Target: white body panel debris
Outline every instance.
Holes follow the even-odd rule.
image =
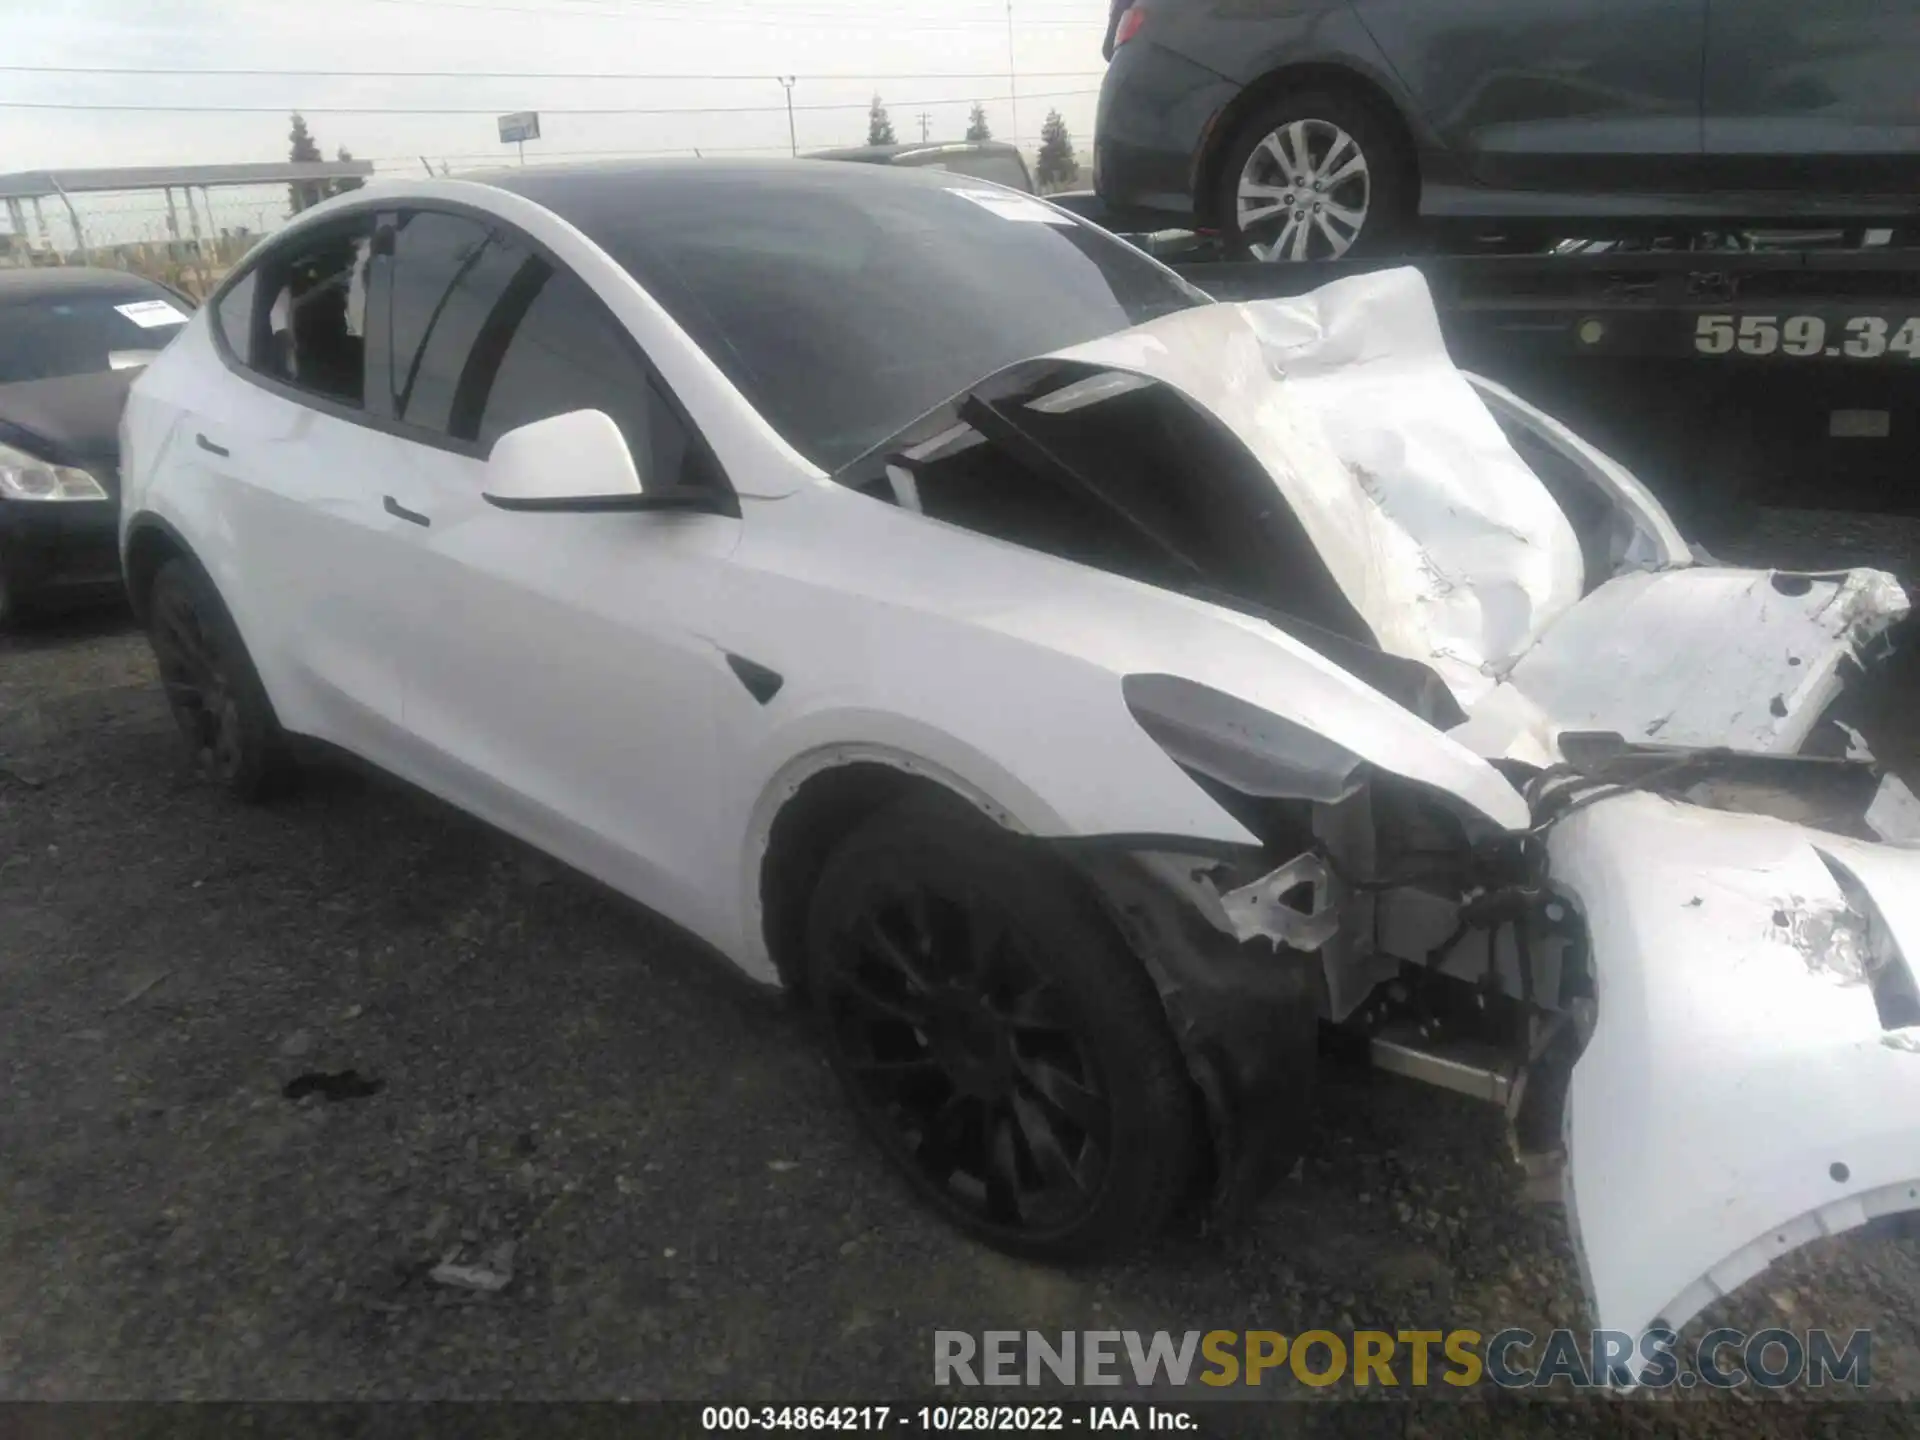
[[[1638,1336],[1657,1324],[1677,1330],[1709,1303],[1812,1239],[1854,1228],[1876,1216],[1920,1207],[1920,1029],[1887,1027],[1876,1007],[1872,969],[1920,952],[1920,857],[1762,817],[1725,814],[1638,795],[1605,801],[1568,818],[1551,835],[1552,873],[1583,905],[1593,945],[1598,1008],[1595,1030],[1573,1073],[1567,1116],[1568,1202],[1598,1324]],[[1875,953],[1872,921],[1853,907],[1835,874],[1835,862],[1863,884],[1898,949]]]

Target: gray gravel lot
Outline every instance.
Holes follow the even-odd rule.
[[[243,810],[190,781],[141,636],[113,618],[65,621],[0,646],[0,1398],[875,1398],[928,1392],[934,1329],[1549,1327],[1583,1321],[1561,1213],[1524,1204],[1496,1114],[1365,1071],[1330,1076],[1313,1154],[1242,1232],[1176,1236],[1135,1262],[1070,1272],[1017,1263],[963,1241],[923,1212],[860,1137],[797,1013],[746,986],[665,924],[430,803],[348,774],[324,773],[279,807]],[[1714,1307],[1704,1324],[1874,1327],[1876,1391],[1920,1399],[1920,1241],[1859,1232],[1819,1244]],[[1802,514],[1772,516],[1739,554],[1809,566],[1875,562],[1920,577],[1920,526]],[[1869,737],[1920,786],[1920,657],[1908,657],[1867,705]],[[1688,1433],[1764,1433],[1789,1406],[1686,1399]],[[337,1103],[281,1095],[295,1075],[350,1070],[382,1083],[378,1094]],[[447,1258],[511,1268],[497,1294],[442,1286],[428,1272]]]

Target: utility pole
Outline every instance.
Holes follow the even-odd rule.
[[[797,136],[795,128],[792,92],[797,77],[788,76],[786,77],[776,77],[785,89],[790,136],[790,154],[797,158]]]
[[[918,117],[920,125],[923,143],[927,143],[929,137],[930,113],[922,111]]]
[[[1013,0],[1007,0],[1007,28],[1009,71],[1009,96],[1013,134],[1010,138],[1017,147],[1021,142],[1017,100],[1017,66],[1015,53]]]

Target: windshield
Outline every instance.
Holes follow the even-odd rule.
[[[623,186],[553,188],[531,176],[513,185],[582,229],[642,283],[795,449],[827,471],[837,469],[959,391],[1008,365],[1127,328],[1208,300],[1129,245],[1031,198],[950,173],[873,167],[788,164],[678,171]]]
[[[148,363],[179,331],[189,317],[163,290],[137,285],[124,290],[0,298],[0,384],[30,382],[136,367]]]

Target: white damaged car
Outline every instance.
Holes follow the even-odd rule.
[[[1920,1203],[1920,858],[1913,800],[1828,713],[1908,603],[1890,576],[1731,569],[1700,562],[1641,483],[1549,417],[1449,363],[1421,277],[1407,270],[1345,280],[1301,299],[1218,306],[1143,255],[1038,200],[950,175],[815,163],[704,163],[522,169],[491,179],[378,185],[308,211],[252,254],[137,383],[125,420],[124,567],[181,726],[205,771],[244,797],[269,794],[307,742],[353,752],[670,916],[755,978],[806,997],[864,1126],[932,1205],[990,1243],[1044,1258],[1108,1252],[1147,1239],[1182,1206],[1242,1210],[1297,1154],[1324,1024],[1358,1033],[1381,1065],[1502,1104],[1535,1150],[1564,1152],[1565,1194],[1599,1324],[1634,1333],[1675,1325],[1802,1243]]]

